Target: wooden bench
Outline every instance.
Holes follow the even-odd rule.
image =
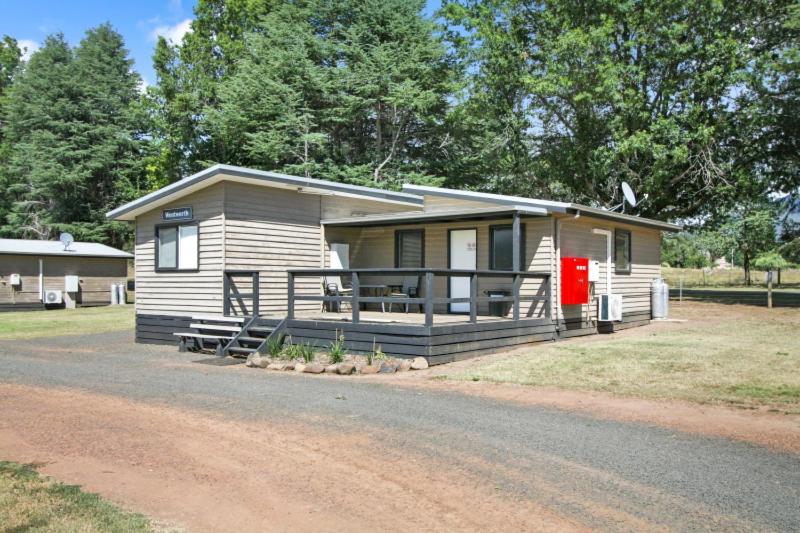
[[[232,338],[232,335],[216,335],[194,332],[175,332],[173,335],[180,337],[179,351],[184,353],[187,349],[186,343],[189,338],[195,339],[196,345],[199,349],[204,349],[203,343],[203,339],[213,339],[215,340],[228,339]],[[220,345],[218,342],[218,348]]]
[[[198,323],[191,323],[188,327],[201,330],[224,331],[237,332],[241,330],[241,326],[220,325],[216,324]]]
[[[231,317],[220,315],[194,315],[190,317],[194,321],[205,321],[226,323],[243,323],[245,319],[242,317]]]

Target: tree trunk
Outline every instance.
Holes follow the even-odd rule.
[[[745,252],[743,255],[743,265],[745,280],[745,286],[751,286],[750,269],[750,260],[749,253]]]
[[[773,305],[772,292],[773,287],[772,276],[772,272],[768,270],[768,308],[772,309]]]

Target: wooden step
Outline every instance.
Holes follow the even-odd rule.
[[[259,343],[259,344],[265,340],[265,338],[263,337],[238,336],[237,340],[241,342],[255,343]]]
[[[274,327],[268,326],[251,326],[246,330],[250,333],[255,333],[264,334],[265,336],[269,334],[273,331]]]
[[[242,329],[240,326],[220,325],[214,324],[192,323],[188,327],[200,330],[219,331],[225,331],[238,332]]]

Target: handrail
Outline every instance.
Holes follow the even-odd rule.
[[[477,322],[477,304],[488,302],[512,302],[512,312],[513,320],[520,320],[520,301],[545,301],[545,318],[551,318],[551,272],[452,269],[430,268],[381,268],[335,269],[316,268],[314,269],[291,269],[287,271],[288,281],[288,295],[287,318],[291,320],[294,316],[295,301],[351,302],[351,319],[354,324],[360,321],[360,303],[389,303],[422,305],[425,312],[425,326],[430,327],[433,323],[434,304],[470,303],[469,317],[472,323]],[[424,297],[397,298],[388,296],[368,297],[360,297],[361,275],[384,275],[397,276],[418,275],[423,278]],[[320,277],[351,275],[352,295],[345,296],[311,295],[295,295],[295,277]],[[434,279],[436,275],[447,277],[470,277],[470,298],[438,297],[434,296]],[[512,278],[512,297],[478,297],[478,282],[481,277],[487,278],[506,277]],[[546,281],[544,295],[526,296],[519,295],[524,278],[537,278]]]

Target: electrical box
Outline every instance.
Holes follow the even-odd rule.
[[[11,286],[19,287],[21,284],[21,278],[20,274],[12,273],[14,274],[10,274],[9,278],[9,282]]]
[[[590,282],[598,282],[600,277],[600,262],[596,260],[589,261],[588,280]]]
[[[75,275],[65,275],[65,286],[64,291],[68,293],[77,293],[79,290],[79,276]]]
[[[589,262],[588,258],[574,257],[565,257],[561,259],[561,305],[589,304]]]

